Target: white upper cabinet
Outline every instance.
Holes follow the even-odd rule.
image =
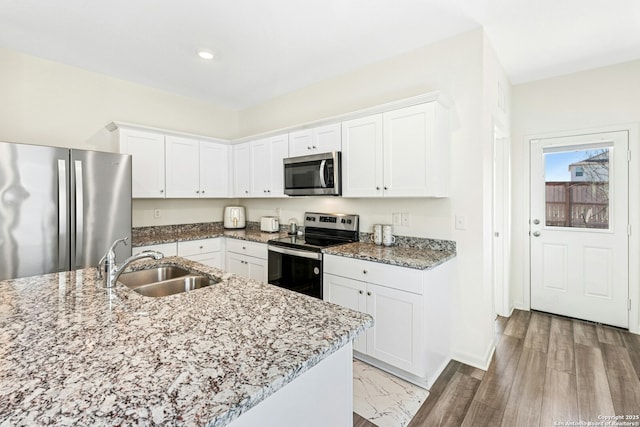
[[[448,193],[449,134],[448,119],[445,109],[439,103],[434,101],[343,122],[343,197],[446,197]]]
[[[288,134],[286,134],[258,140],[250,142],[250,197],[284,197],[283,171],[283,159],[288,156]]]
[[[229,145],[225,144],[206,141],[200,141],[200,154],[199,158],[200,166],[200,198],[230,197],[230,169],[231,163]]]
[[[382,114],[355,119],[342,123],[342,173],[343,197],[380,197],[384,195],[383,184],[383,123]]]
[[[165,198],[165,136],[158,133],[124,129],[120,129],[118,134],[119,142],[119,148],[121,153],[130,154],[132,157],[132,198]]]
[[[341,124],[337,123],[319,127],[301,130],[289,133],[289,156],[294,157],[336,151],[341,151],[342,144],[341,141]]]
[[[166,163],[166,194],[168,198],[195,198],[199,197],[199,141],[191,139],[172,136],[167,136],[165,141]]]
[[[197,198],[228,197],[228,186],[229,181],[228,176],[229,165],[228,145],[207,141],[199,141],[194,139],[171,136],[167,136],[165,141],[166,159],[166,198]]]
[[[251,169],[250,142],[233,145],[233,152],[234,190],[233,192],[235,197],[250,197],[251,189]]]

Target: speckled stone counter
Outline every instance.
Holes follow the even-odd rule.
[[[248,222],[246,229],[224,229],[221,222],[215,223],[205,223],[161,226],[141,227],[132,229],[132,246],[136,247],[157,244],[221,237],[229,237],[244,240],[265,243],[269,240],[287,236],[287,232],[283,231],[272,233],[261,232],[258,223]]]
[[[369,316],[266,284],[242,278],[179,257],[137,263],[135,269],[152,264],[179,265],[220,280],[216,285],[189,292],[160,298],[143,297],[120,283],[110,290],[103,289],[95,278],[95,269],[88,269],[0,282],[0,425],[193,425],[224,426],[349,342],[373,323]]]
[[[450,246],[445,249],[437,250],[424,247],[404,246],[399,245],[387,247],[364,242],[357,242],[348,244],[331,247],[323,249],[323,253],[399,266],[404,267],[423,270],[430,269],[439,265],[456,256],[455,247],[451,248]]]

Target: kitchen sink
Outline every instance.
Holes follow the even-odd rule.
[[[184,292],[209,286],[218,282],[207,277],[193,274],[186,270],[179,267],[174,267],[160,267],[124,273],[120,276],[118,280],[134,291],[142,295],[153,297],[161,297]]]
[[[118,280],[130,288],[134,288],[139,286],[146,285],[188,275],[190,272],[179,267],[168,266],[166,267],[159,267],[125,273],[121,274]]]

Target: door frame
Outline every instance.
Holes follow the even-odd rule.
[[[494,124],[492,152],[493,159],[492,176],[492,228],[491,232],[492,250],[492,277],[494,297],[494,311],[498,316],[509,317],[514,309],[511,301],[510,280],[511,246],[510,242],[511,238],[510,230],[511,226],[511,196],[510,140],[507,133],[498,125]],[[496,188],[499,179],[502,183],[502,188]],[[500,145],[502,150],[497,150]],[[502,246],[500,251],[498,245]]]
[[[524,309],[531,310],[531,298],[530,227],[531,196],[530,192],[531,184],[531,159],[530,148],[532,140],[567,137],[598,133],[626,131],[629,138],[628,145],[631,156],[629,163],[628,188],[629,195],[628,220],[631,227],[631,233],[628,240],[629,268],[628,284],[631,307],[629,311],[629,331],[640,335],[640,203],[640,154],[639,125],[635,123],[604,126],[600,127],[560,131],[525,135],[524,139],[525,147],[523,151],[527,172],[523,185],[524,203],[523,215],[526,215],[521,232],[523,246],[522,250],[523,272]]]

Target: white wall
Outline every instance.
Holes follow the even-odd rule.
[[[397,234],[448,239],[457,241],[459,271],[454,290],[456,304],[453,315],[453,352],[456,359],[485,368],[493,346],[493,311],[491,275],[490,231],[484,229],[491,211],[485,201],[491,194],[491,159],[492,121],[494,107],[485,115],[484,91],[490,95],[489,103],[494,104],[497,80],[502,79],[508,91],[508,85],[493,54],[483,52],[488,45],[481,30],[475,30],[363,68],[286,95],[240,113],[240,129],[243,136],[311,121],[435,90],[441,90],[455,102],[452,111],[452,139],[451,192],[449,199],[380,199],[312,198],[271,201],[252,199],[239,201],[247,207],[249,220],[256,220],[261,215],[274,215],[276,206],[281,208],[280,218],[286,222],[291,216],[301,221],[303,212],[313,210],[358,213],[362,219],[361,231],[369,231],[373,223],[390,223],[392,212],[410,212],[411,227],[394,229]],[[454,215],[466,216],[467,230],[455,230],[453,226]],[[508,116],[502,112],[501,119],[508,123]]]
[[[0,141],[6,141],[105,151],[115,151],[110,134],[104,127],[112,121],[120,121],[221,138],[231,138],[238,134],[238,113],[199,101],[175,95],[73,67],[0,48]],[[179,209],[180,201],[157,201],[153,204],[168,213],[158,220],[150,219],[145,210],[147,205],[136,200],[133,204],[133,226],[154,225],[175,221],[181,223],[196,222],[203,219],[218,221],[222,220],[222,211],[218,208],[220,202],[201,200],[187,202],[185,211],[181,213]]]
[[[529,200],[528,178],[529,158],[529,135],[604,127],[624,128],[627,124],[640,122],[640,88],[638,77],[640,73],[640,60],[520,85],[513,87],[512,156],[512,167],[514,171],[522,171],[513,175],[512,208],[512,241],[513,253],[511,281],[512,302],[515,306],[528,308],[529,300],[528,236]],[[631,282],[630,294],[636,301],[632,306],[632,328],[640,329],[637,308],[639,286],[637,282]],[[638,179],[631,179],[629,188],[633,197],[630,201],[636,215],[631,215],[631,221],[637,221]],[[632,153],[632,161],[640,155],[639,144],[636,136],[632,135],[630,142]],[[638,268],[637,248],[631,247],[630,268]]]

